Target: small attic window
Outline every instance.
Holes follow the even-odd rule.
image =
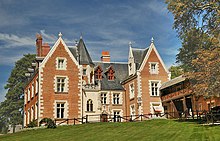
[[[102,70],[100,66],[99,65],[95,71],[95,77],[97,80],[101,80],[102,78]]]
[[[112,67],[110,67],[108,71],[108,80],[114,80],[114,73],[115,73]]]

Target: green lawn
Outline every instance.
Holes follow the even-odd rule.
[[[17,133],[0,136],[0,141],[45,141],[60,141],[77,140],[81,141],[85,140],[88,141],[92,140],[96,141],[98,140],[102,141],[107,140],[111,140],[109,141],[116,140],[121,141],[123,140],[128,141],[126,140],[138,141],[142,140],[161,141],[165,140],[174,141],[196,140],[201,141],[205,140],[206,141],[211,140],[216,141],[220,141],[220,126],[205,126],[190,122],[180,122],[172,120],[149,120],[144,122],[110,123],[99,123],[87,124],[71,126],[60,126],[55,129],[40,129],[34,130],[24,131]]]

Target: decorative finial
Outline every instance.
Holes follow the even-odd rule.
[[[60,31],[58,35],[60,37],[62,37],[62,33]]]
[[[154,43],[154,38],[152,36],[151,41],[151,43]]]
[[[83,37],[82,33],[81,31],[80,39],[84,38]]]
[[[132,42],[130,40],[129,45],[129,47],[132,47]]]

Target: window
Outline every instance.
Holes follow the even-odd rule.
[[[33,116],[35,116],[34,113],[34,107],[32,105],[31,110],[31,121],[33,121],[35,117]]]
[[[131,72],[132,68],[132,63],[129,63],[129,69]]]
[[[107,72],[108,81],[109,80],[114,80],[115,77],[114,76],[115,71],[114,71],[112,66],[110,66]]]
[[[108,80],[114,80],[114,71],[113,70],[109,70],[108,76]]]
[[[32,83],[31,94],[31,98],[35,97],[34,96],[34,83]]]
[[[38,107],[38,104],[36,102],[35,107],[35,121],[38,117],[37,116],[38,109],[37,111]]]
[[[38,79],[36,79],[35,88],[35,94],[38,94]]]
[[[114,111],[114,122],[120,122],[120,111]]]
[[[101,80],[102,78],[102,70],[100,66],[99,65],[95,72],[95,77],[97,80]]]
[[[27,101],[27,89],[25,92],[24,98],[24,102],[26,105]]]
[[[130,115],[133,116],[135,115],[135,107],[136,106],[132,105],[130,107]]]
[[[119,104],[119,94],[113,94],[113,104]]]
[[[30,101],[30,93],[31,91],[29,87],[28,90],[28,95],[27,93],[28,97],[28,101]]]
[[[64,77],[58,77],[57,80],[57,92],[65,92],[65,87],[66,83],[65,85],[66,78]]]
[[[87,71],[84,67],[83,71],[83,75],[86,75],[86,71]]]
[[[151,96],[159,96],[159,82],[151,82]]]
[[[60,118],[64,118],[65,107],[65,103],[57,103],[56,105],[56,109],[57,111],[56,112],[57,116],[55,117]]]
[[[106,104],[107,102],[107,94],[105,93],[101,93],[101,102],[102,104]]]
[[[87,102],[87,111],[93,111],[93,103],[91,99],[90,98]]]
[[[57,60],[57,69],[60,70],[65,70],[66,68],[66,58],[61,58],[59,57],[55,60]]]
[[[157,74],[158,72],[158,63],[150,63],[150,73],[153,74]]]
[[[134,84],[133,83],[129,85],[130,96],[130,100],[132,98],[134,98]]]

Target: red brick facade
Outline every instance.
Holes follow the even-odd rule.
[[[50,50],[48,44],[42,44],[42,38],[39,34],[36,41],[37,53],[37,64],[33,66],[34,72],[31,76],[25,89],[24,118],[24,125],[27,126],[31,121],[35,120],[39,123],[41,119],[45,118],[58,119],[66,119],[81,118],[87,115],[102,114],[126,116],[159,112],[163,112],[159,95],[159,88],[162,83],[169,80],[169,73],[166,69],[163,62],[154,45],[154,43],[151,43],[149,48],[139,51],[134,52],[133,57],[132,56],[132,48],[130,51],[131,56],[128,63],[111,63],[109,52],[102,52],[101,62],[93,63],[82,39],[81,38],[78,45],[74,48],[67,47],[61,36]],[[36,91],[33,97],[29,98],[32,94],[32,88]],[[131,59],[133,58],[140,61],[138,63]],[[92,118],[95,120],[102,120],[96,118]],[[154,109],[159,107],[159,111]],[[70,123],[74,121],[69,121]]]

